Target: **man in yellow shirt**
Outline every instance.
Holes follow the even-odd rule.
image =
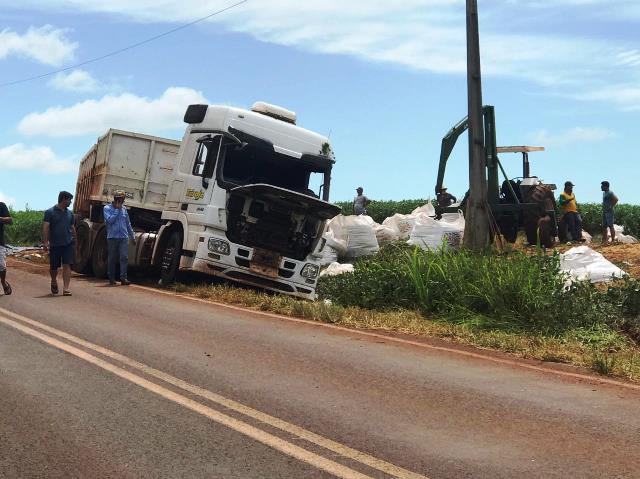
[[[573,192],[574,183],[567,181],[564,186],[564,190],[560,195],[558,205],[559,203],[561,218],[560,216],[561,229],[568,232],[570,234],[573,241],[583,241],[582,234],[582,221],[578,211],[575,195]]]

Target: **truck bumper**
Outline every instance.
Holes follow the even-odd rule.
[[[316,299],[315,289],[318,277],[312,279],[301,277],[301,271],[309,261],[300,261],[284,257],[280,262],[276,275],[268,275],[260,274],[250,267],[254,252],[252,248],[230,243],[230,252],[227,256],[208,251],[207,242],[200,242],[193,262],[188,269],[224,278],[241,283],[272,291],[284,293],[294,296],[312,300]]]

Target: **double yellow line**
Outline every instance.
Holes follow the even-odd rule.
[[[205,389],[196,386],[120,354],[47,325],[4,309],[0,307],[0,323],[12,328],[85,361],[199,414],[287,455],[338,477],[352,479],[362,479],[371,477],[292,443],[248,423],[230,416],[185,396],[88,352],[92,351],[123,365],[210,402],[236,412],[244,416],[302,439],[315,446],[319,446],[334,453],[392,477],[411,479],[426,477],[349,447]]]

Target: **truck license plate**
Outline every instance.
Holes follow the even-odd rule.
[[[250,271],[260,275],[274,278],[278,278],[278,271],[281,257],[278,253],[263,249],[255,248],[254,251],[252,260],[250,264]]]

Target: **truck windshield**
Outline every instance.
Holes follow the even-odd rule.
[[[325,176],[329,174],[330,168],[324,167],[295,158],[248,144],[243,149],[227,148],[220,177],[222,187],[226,184],[232,187],[260,183],[271,185],[318,197],[320,192],[320,185],[324,184]]]

